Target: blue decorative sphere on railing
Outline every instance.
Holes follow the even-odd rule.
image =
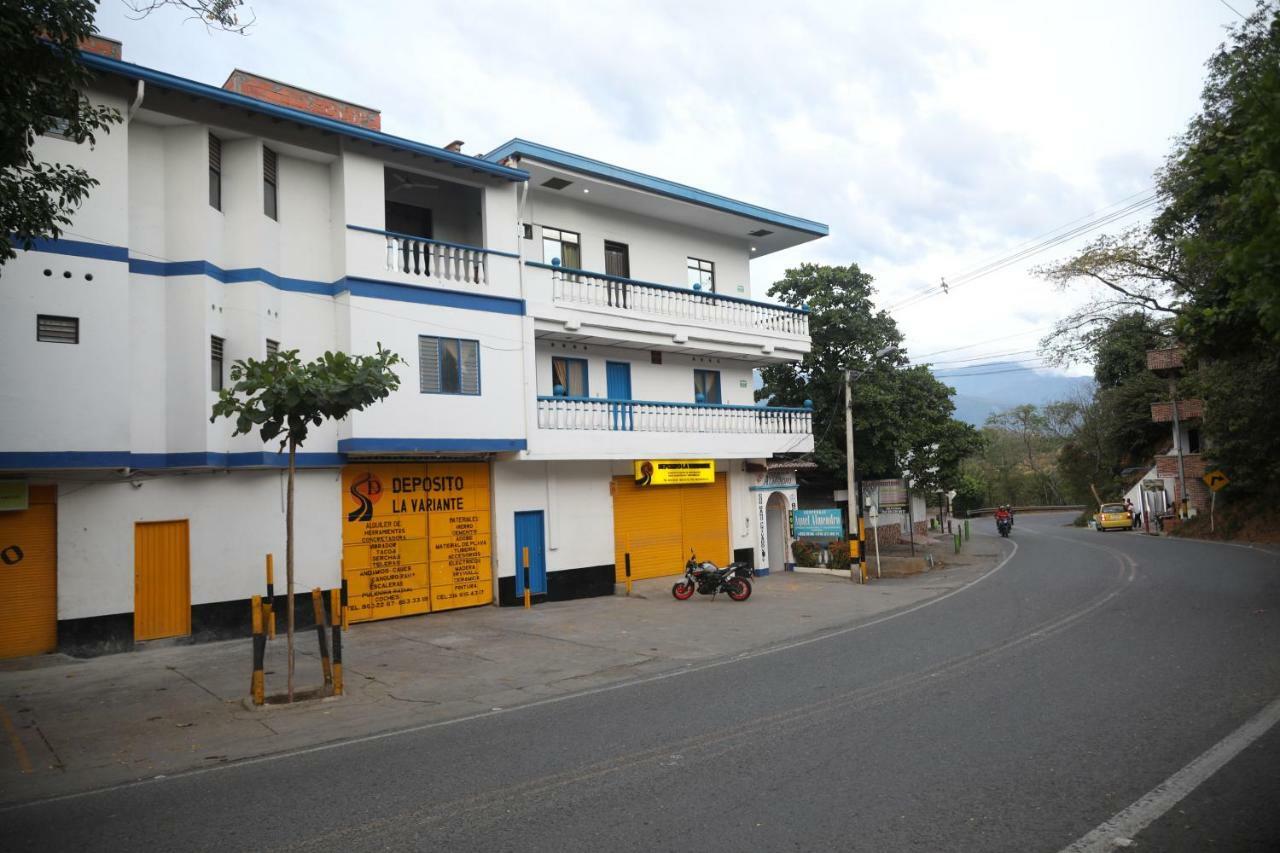
[[[706,399],[706,394],[698,391],[695,395],[695,402],[700,404],[705,403]]]
[[[553,396],[565,396],[566,390],[564,385],[557,384],[553,386]]]
[[[701,289],[701,284],[699,283],[694,283],[691,288],[695,291],[700,291]]]
[[[562,265],[561,259],[558,257],[553,257],[551,260],[551,265],[554,267],[558,267]]]
[[[803,401],[803,407],[807,409],[813,409],[813,402],[810,398]]]
[[[810,312],[810,309],[807,303],[803,303],[801,307],[802,312],[806,314]]]

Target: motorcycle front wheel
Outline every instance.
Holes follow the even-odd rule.
[[[752,592],[752,586],[749,581],[743,578],[735,578],[727,583],[727,593],[733,601],[744,601],[748,599]]]
[[[683,581],[673,585],[672,590],[672,596],[678,600],[687,600],[692,596],[695,590],[694,586],[691,582]]]

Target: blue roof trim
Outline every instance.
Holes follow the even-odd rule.
[[[494,296],[395,283],[349,276],[343,279],[335,285],[337,292],[348,291],[352,296],[390,300],[518,316],[525,315],[525,303],[522,299]]]
[[[636,188],[646,190],[680,200],[747,217],[755,220],[820,236],[829,236],[829,227],[825,224],[772,210],[674,182],[522,139],[515,138],[485,155],[485,159],[496,163],[512,155],[519,155]]]
[[[335,133],[344,136],[426,156],[449,164],[471,169],[515,182],[527,181],[530,177],[526,171],[499,165],[495,162],[454,152],[294,109],[269,103],[220,88],[138,65],[91,53],[80,53],[80,60],[89,67],[104,72],[141,80],[155,85]]]
[[[53,451],[49,452],[0,452],[0,470],[93,469],[130,468],[139,470],[205,468],[221,469],[230,468],[284,468],[288,466],[288,454],[265,452],[218,453],[195,452],[179,453],[137,453],[126,451]],[[346,457],[340,453],[318,452],[297,452],[296,463],[298,467],[333,467],[343,465]]]
[[[467,438],[457,439],[435,438],[353,438],[339,440],[338,444],[339,450],[348,453],[403,453],[426,452],[493,452],[526,450],[527,444],[525,439]]]

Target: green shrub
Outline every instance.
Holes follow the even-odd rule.
[[[816,566],[818,557],[819,548],[817,544],[811,541],[798,539],[793,542],[792,547],[792,551],[797,565],[808,567]]]

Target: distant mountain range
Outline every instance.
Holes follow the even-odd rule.
[[[954,417],[979,427],[983,425],[990,414],[1027,403],[1038,405],[1068,398],[1081,389],[1087,389],[1094,381],[1089,377],[1072,377],[1048,371],[1015,369],[1021,366],[1015,362],[985,363],[981,371],[973,371],[981,375],[943,377],[940,381],[956,390],[951,398],[956,408]],[[758,391],[763,385],[759,371],[754,371],[754,386]],[[950,371],[938,370],[943,374]],[[1006,369],[1010,372],[996,372]]]
[[[952,399],[956,407],[954,417],[980,427],[989,415],[995,412],[1028,403],[1039,405],[1071,397],[1081,389],[1088,389],[1093,381],[1091,377],[1069,376],[1042,370],[1017,370],[1019,364],[1011,362],[985,365],[972,376],[946,376],[939,378],[943,383],[955,389]],[[951,372],[939,369],[938,374]]]

